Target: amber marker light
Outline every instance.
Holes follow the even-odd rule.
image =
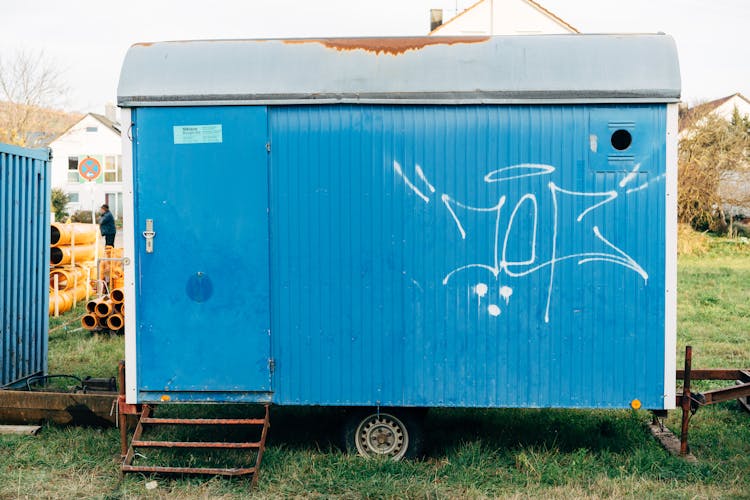
[[[642,405],[641,401],[637,399],[633,399],[630,404],[631,408],[632,408],[635,410],[636,410],[640,409]]]
[[[164,402],[170,401],[171,397],[170,396],[165,394],[166,395],[162,395],[160,399]]]

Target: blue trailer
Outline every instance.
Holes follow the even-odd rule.
[[[410,409],[438,407],[674,408],[675,398],[676,289],[676,140],[680,77],[674,40],[666,35],[568,35],[515,37],[206,41],[136,44],[126,54],[117,98],[128,132],[123,137],[129,200],[125,207],[127,403],[240,402],[357,407],[351,436],[362,454],[407,455]],[[384,429],[399,442],[374,442]]]

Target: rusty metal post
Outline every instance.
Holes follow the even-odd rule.
[[[122,458],[126,456],[128,450],[127,437],[127,414],[121,411],[121,407],[120,402],[125,400],[125,363],[122,359],[118,365],[118,395],[119,393],[118,402],[118,423],[120,432],[121,448],[121,452]]]
[[[680,442],[680,455],[684,456],[688,454],[688,429],[691,410],[691,397],[690,386],[691,376],[692,354],[692,346],[686,346],[685,355],[685,364],[683,382],[683,387],[681,404],[682,412],[682,422]]]

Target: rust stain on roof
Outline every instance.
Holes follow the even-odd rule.
[[[478,36],[476,37],[420,37],[398,38],[351,38],[329,39],[310,39],[284,40],[284,43],[289,44],[319,43],[328,48],[343,51],[361,50],[378,54],[400,55],[410,50],[420,50],[427,46],[434,45],[449,45],[469,43],[482,43],[487,41],[491,38],[487,36]]]

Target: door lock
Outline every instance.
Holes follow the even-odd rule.
[[[153,219],[146,219],[146,230],[142,234],[146,241],[146,253],[153,253],[154,243],[154,238],[156,234],[153,228]]]

